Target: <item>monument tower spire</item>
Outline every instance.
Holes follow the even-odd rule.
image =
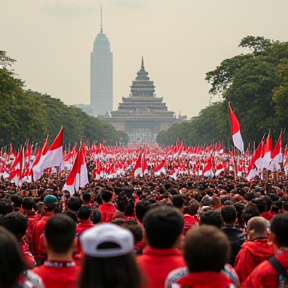
[[[103,29],[102,20],[102,4],[101,7],[100,12],[101,10],[100,15],[100,20],[101,18],[100,22],[101,20],[100,25],[100,33],[103,33]]]

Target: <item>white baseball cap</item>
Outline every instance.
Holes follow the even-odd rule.
[[[80,239],[82,250],[85,254],[90,256],[103,258],[110,257],[120,256],[128,254],[133,251],[134,246],[134,242],[132,233],[127,229],[121,227],[117,225],[110,223],[102,223],[104,224],[99,224],[94,227],[89,229],[85,231],[80,235]]]

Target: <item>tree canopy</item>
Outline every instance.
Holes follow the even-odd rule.
[[[241,128],[241,134],[246,145],[254,141],[259,142],[264,134],[270,129],[275,140],[279,134],[280,129],[285,130],[288,126],[288,42],[273,41],[262,37],[247,36],[241,40],[239,46],[245,49],[246,53],[224,60],[212,71],[206,73],[206,79],[211,86],[209,91],[212,100],[215,96],[220,98],[219,102],[214,103],[202,110],[198,116],[193,118],[189,122],[183,123],[178,126],[173,126],[169,129],[160,133],[157,138],[157,142],[162,145],[168,145],[175,141],[176,138],[182,139],[189,145],[211,144],[213,142],[223,141],[226,147],[231,141],[230,127],[228,109],[228,102],[230,102],[233,110],[238,118]]]
[[[29,90],[27,91],[23,90],[23,82],[17,78],[13,77],[13,73],[4,68],[0,72],[0,146],[8,145],[11,142],[17,146],[23,143],[28,139],[42,145],[45,135],[49,135],[49,140],[52,141],[59,131],[62,125],[64,125],[64,140],[65,144],[88,140],[91,143],[95,141],[99,143],[106,139],[106,145],[114,145],[120,140],[124,143],[128,143],[128,137],[126,133],[118,131],[109,124],[102,121],[94,117],[88,115],[81,110],[72,106],[65,105],[62,101],[40,93]]]

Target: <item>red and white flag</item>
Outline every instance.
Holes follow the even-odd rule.
[[[212,161],[213,161],[213,157],[212,156],[208,158],[204,163],[203,173],[202,175],[206,177],[210,177],[213,176],[213,169],[212,171],[213,166]]]
[[[272,144],[272,140],[269,131],[269,134],[268,134],[264,148],[262,160],[262,164],[261,168],[264,169],[264,168],[269,169],[269,167],[271,160]]]
[[[141,176],[142,176],[142,152],[140,152],[135,164],[134,169],[134,177]]]
[[[234,145],[243,155],[244,152],[244,143],[241,135],[239,122],[238,121],[230,105],[230,101],[228,104],[229,110],[230,120],[231,128],[231,132]]]
[[[154,167],[154,174],[155,176],[159,176],[161,173],[166,174],[165,166],[164,168],[165,162],[167,160],[163,159],[159,164]]]
[[[88,182],[88,173],[86,164],[84,147],[81,147],[75,159],[74,165],[73,166],[67,178],[62,190],[68,191],[72,195],[77,191],[78,191],[80,187],[84,187]]]
[[[63,142],[63,136],[64,128],[62,127],[46,153],[41,165],[42,170],[44,170],[44,169],[56,166],[60,166],[63,161],[63,146],[62,148]]]
[[[45,141],[42,149],[41,156],[39,161],[33,168],[33,181],[35,181],[39,179],[46,168],[50,168],[56,166],[60,166],[63,161],[63,149],[62,145],[63,141],[63,135],[64,129],[63,126],[45,154],[45,151],[47,147],[47,138]]]
[[[283,163],[282,143],[282,131],[281,131],[276,144],[272,152],[271,153],[271,159],[270,166],[269,166],[271,171],[275,172],[276,171],[280,171],[281,169],[280,164],[278,163]]]
[[[36,153],[36,157],[32,166],[33,181],[36,181],[42,176],[43,170],[41,167],[41,165],[43,161],[48,150],[48,137],[47,135],[43,144],[41,151],[39,150],[40,151]]]
[[[24,164],[24,153],[22,148],[21,148],[18,154],[13,163],[11,168],[10,177],[11,181],[15,183],[17,186],[21,186],[21,181],[23,176]]]

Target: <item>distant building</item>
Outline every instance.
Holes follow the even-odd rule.
[[[173,111],[169,111],[165,103],[163,103],[163,98],[158,97],[154,94],[155,90],[154,82],[149,80],[148,74],[145,70],[143,57],[142,59],[141,68],[137,73],[136,79],[132,83],[130,97],[122,97],[122,103],[120,103],[117,111],[112,111],[110,116],[102,116],[98,118],[110,123],[118,130],[126,132],[128,134],[130,142],[134,143],[137,142],[155,142],[157,134],[162,130],[166,130],[175,123],[179,123],[184,121],[188,118],[184,116],[177,118]]]
[[[97,36],[94,42],[94,48],[91,54],[91,64],[90,87],[90,104],[93,110],[93,116],[105,115],[105,114],[110,112],[113,108],[113,56],[110,50],[110,43],[107,37],[103,32],[102,21],[102,6],[101,9],[101,25],[100,32]]]

